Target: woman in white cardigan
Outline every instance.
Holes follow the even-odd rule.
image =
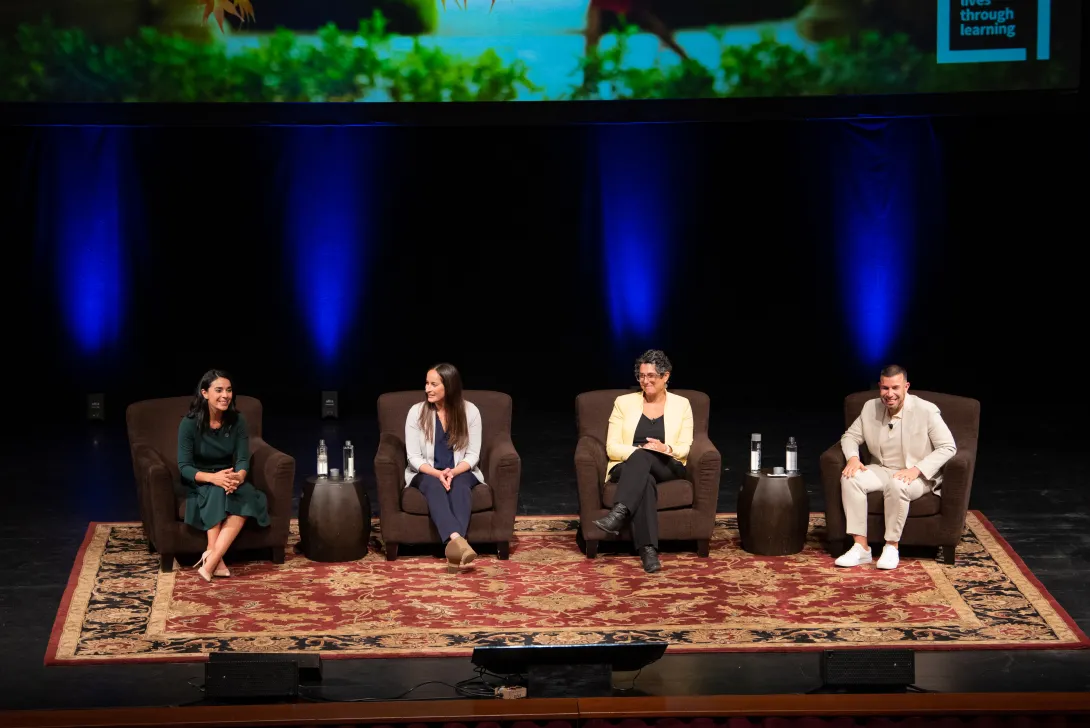
[[[408,413],[405,426],[405,440],[407,452],[406,487],[417,487],[427,500],[430,516],[445,544],[449,572],[455,572],[467,566],[477,555],[465,539],[471,515],[472,488],[484,480],[479,467],[482,434],[480,413],[477,407],[464,399],[460,374],[452,364],[440,363],[427,372],[424,401],[413,406]]]

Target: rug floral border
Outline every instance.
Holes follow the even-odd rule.
[[[45,657],[46,665],[205,661],[210,651],[271,652],[319,651],[327,658],[442,656],[465,657],[477,646],[647,642],[668,642],[670,653],[766,651],[770,652],[899,646],[915,649],[1078,649],[1090,646],[1090,641],[980,512],[968,512],[956,566],[921,562],[960,617],[958,625],[924,626],[906,624],[848,627],[842,625],[740,629],[736,625],[620,630],[553,629],[548,631],[508,630],[415,631],[409,628],[381,635],[367,634],[234,635],[221,637],[166,635],[166,617],[177,572],[159,573],[157,555],[148,554],[140,523],[90,523],[60,606]],[[577,533],[578,519],[572,516],[519,517],[515,535]],[[102,594],[96,588],[102,579],[124,580],[125,590]],[[718,515],[716,529],[737,529],[734,513]],[[824,529],[824,514],[811,514],[811,535]],[[959,575],[972,574],[971,580],[959,579]]]

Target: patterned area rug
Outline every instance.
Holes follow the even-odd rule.
[[[825,527],[822,513],[811,516],[811,539],[802,553],[785,557],[758,557],[740,550],[735,516],[719,516],[709,559],[690,553],[662,554],[663,571],[647,576],[634,555],[602,555],[590,561],[577,550],[574,517],[519,517],[509,562],[483,555],[469,572],[447,576],[443,559],[415,555],[386,563],[377,537],[365,559],[341,564],[318,564],[293,553],[298,531],[294,521],[285,565],[265,561],[231,565],[234,576],[207,584],[191,568],[160,574],[138,523],[91,523],[59,611],[46,655],[46,665],[202,660],[212,651],[263,652],[321,651],[327,657],[468,656],[474,646],[668,641],[670,652],[776,651],[894,645],[916,649],[1083,648],[1090,642],[980,513],[971,512],[953,567],[928,559],[903,558],[897,570],[837,569],[815,538]]]

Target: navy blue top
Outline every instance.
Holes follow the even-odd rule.
[[[455,467],[453,451],[450,446],[447,438],[447,434],[443,428],[441,421],[438,414],[436,414],[435,424],[434,461],[433,467],[440,471],[447,469],[452,469]]]

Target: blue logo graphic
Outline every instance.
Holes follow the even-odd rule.
[[[1003,62],[1022,62],[1028,59],[1028,49],[1003,47],[956,50],[951,48],[953,38],[987,44],[993,39],[997,46],[1021,36],[1018,32],[1020,25],[1032,25],[1032,19],[1020,17],[1008,0],[938,0],[938,19],[937,62],[941,64]],[[1036,0],[1036,59],[1050,60],[1051,21],[1051,0]],[[955,19],[953,3],[957,3],[957,15]]]

